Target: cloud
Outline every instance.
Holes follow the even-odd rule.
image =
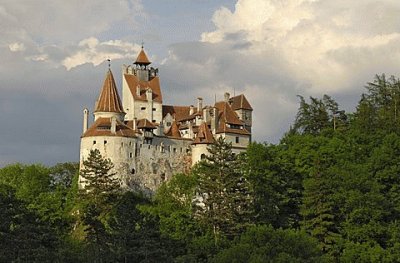
[[[26,49],[24,44],[22,43],[15,42],[10,44],[9,43],[9,47],[10,51],[14,52],[23,51]]]
[[[69,70],[74,67],[87,63],[91,63],[96,66],[102,63],[107,59],[112,59],[110,60],[125,58],[131,58],[135,56],[140,50],[140,46],[137,44],[133,44],[119,40],[112,40],[103,42],[99,42],[97,38],[92,37],[80,41],[78,46],[74,52],[63,60],[62,64]]]
[[[345,98],[346,94],[353,97],[344,99],[344,107],[348,109],[354,109],[355,104],[363,90],[364,83],[371,80],[375,74],[384,72],[397,75],[400,64],[400,22],[397,18],[400,8],[400,2],[389,0],[378,3],[372,0],[352,1],[286,0],[282,1],[268,0],[238,0],[233,10],[222,7],[215,12],[212,19],[215,29],[201,34],[201,42],[172,45],[168,59],[164,60],[163,66],[167,72],[166,76],[168,85],[180,91],[188,89],[197,95],[205,94],[212,98],[214,93],[223,94],[221,88],[245,93],[253,105],[255,122],[255,137],[259,140],[277,141],[288,128],[294,118],[297,107],[297,94],[319,96],[325,93],[341,98]]]

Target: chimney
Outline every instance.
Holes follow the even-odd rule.
[[[115,117],[111,117],[111,133],[114,134],[116,133],[116,128],[117,122]]]
[[[164,127],[162,122],[161,121],[158,127],[158,135],[160,136],[164,136]]]
[[[84,116],[83,117],[83,133],[85,133],[87,131],[88,127],[88,121],[89,111],[86,107],[83,111]]]
[[[209,110],[210,109],[207,108],[203,109],[203,119],[205,123],[206,121],[206,124],[209,120],[209,116],[210,118],[209,114]]]
[[[198,97],[197,100],[197,111],[199,114],[202,110],[203,106],[203,99],[200,97]]]
[[[190,115],[194,114],[194,106],[192,105],[190,105],[189,114]]]
[[[218,126],[218,115],[219,113],[217,108],[215,107],[213,108],[212,109],[212,114],[213,112],[211,119],[211,129],[213,134],[217,134],[216,133]]]
[[[140,88],[139,84],[136,88],[136,94],[139,98],[140,96]]]
[[[152,101],[153,97],[152,99],[152,90],[149,88],[147,88],[146,91],[146,97],[147,101]]]
[[[135,118],[137,117],[133,118],[133,122],[132,127],[135,132],[137,128],[137,118]]]
[[[190,121],[189,126],[189,137],[192,139],[194,139],[193,126],[193,125]]]
[[[225,102],[229,102],[230,94],[227,92],[225,92],[224,96]]]

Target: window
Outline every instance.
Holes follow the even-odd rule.
[[[175,154],[177,149],[175,147],[174,149],[173,147],[173,151]]]
[[[153,111],[156,111],[156,108],[152,108]]]
[[[166,124],[167,126],[171,126],[171,122],[167,122]]]
[[[129,153],[129,158],[132,158],[133,156],[133,154],[131,153]]]
[[[201,154],[201,155],[200,159],[203,160],[207,157],[206,156],[205,154]]]
[[[152,120],[153,123],[157,122],[155,121],[157,120]]]
[[[95,139],[93,142],[93,145],[97,144],[96,143]]]
[[[165,173],[162,173],[160,176],[162,181],[165,181],[166,179]]]
[[[135,174],[135,169],[133,167],[131,170],[131,174]]]
[[[142,112],[144,110],[146,110],[146,107],[141,107]]]
[[[104,144],[107,144],[107,140],[104,140]]]
[[[236,137],[235,139],[236,143],[239,143],[239,137]]]

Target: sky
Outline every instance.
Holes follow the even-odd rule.
[[[400,1],[396,0],[165,0],[84,0],[55,1],[35,0],[0,0],[0,166],[18,162],[51,165],[61,162],[78,161],[84,107],[92,111],[108,68],[107,59],[111,59],[111,68],[120,90],[122,64],[132,64],[143,44],[154,66],[159,68],[164,104],[193,105],[197,97],[203,97],[206,104],[213,104],[215,96],[221,101],[225,92],[238,95],[244,93],[253,107],[253,139],[259,142],[277,143],[293,122],[298,108],[298,95],[320,97],[329,93],[346,111],[353,111],[367,82],[372,81],[376,73],[400,76]]]

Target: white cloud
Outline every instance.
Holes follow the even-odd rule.
[[[212,43],[227,42],[230,35],[240,33],[243,39],[250,42],[251,46],[245,51],[249,53],[259,53],[266,49],[272,50],[277,53],[288,63],[289,73],[296,76],[300,80],[311,84],[312,92],[327,92],[339,89],[349,89],[353,85],[352,74],[360,74],[361,72],[349,72],[348,64],[344,64],[332,54],[344,49],[354,49],[354,60],[360,60],[356,56],[359,50],[370,50],[378,49],[400,40],[400,23],[396,17],[400,10],[400,2],[390,1],[381,1],[378,6],[375,1],[334,1],[288,0],[284,1],[262,0],[238,0],[233,13],[226,8],[222,8],[214,14],[213,20],[216,27],[215,31],[203,33],[202,41]],[[379,69],[375,64],[371,70]],[[395,50],[396,55],[400,50]],[[361,69],[366,65],[360,65]]]
[[[115,59],[127,58],[131,58],[135,56],[140,50],[140,46],[138,44],[134,44],[126,42],[119,40],[113,40],[101,42],[96,38],[92,37],[80,41],[76,51],[73,52],[73,54],[65,58],[61,63],[69,70],[75,67],[86,63],[90,63],[96,66],[102,63],[108,59],[114,60]]]
[[[332,1],[310,0],[238,0],[233,10],[223,7],[215,12],[212,19],[216,29],[201,34],[201,43],[190,43],[173,46],[169,56],[164,62],[163,66],[168,67],[166,75],[179,76],[178,80],[169,79],[166,83],[178,88],[182,82],[196,94],[212,92],[224,93],[217,87],[227,87],[246,94],[254,108],[256,138],[276,141],[293,121],[297,107],[297,94],[308,96],[321,96],[325,93],[344,98],[348,94],[359,96],[365,83],[371,80],[376,73],[399,74],[400,62],[400,22],[397,18],[400,11],[400,1],[385,0],[378,3],[374,0],[352,1],[342,0]],[[356,97],[347,101],[357,101]],[[347,105],[342,105],[346,108],[352,108]]]
[[[15,42],[10,44],[9,43],[9,47],[10,51],[14,52],[23,51],[26,49],[24,44],[23,43]]]

